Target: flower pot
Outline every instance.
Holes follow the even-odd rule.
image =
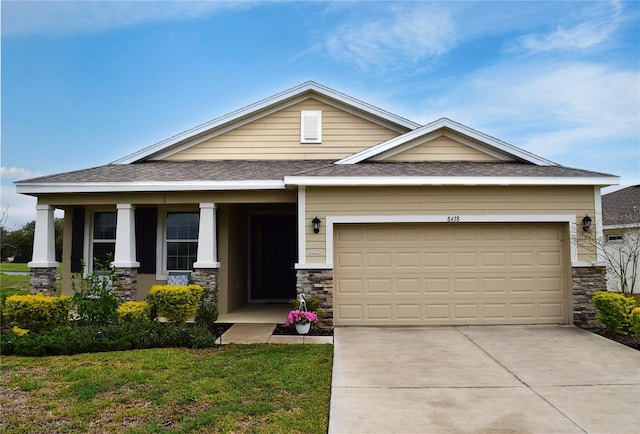
[[[305,324],[297,323],[299,324],[295,324],[296,330],[298,334],[306,334],[309,332],[311,325],[311,323],[303,323]]]

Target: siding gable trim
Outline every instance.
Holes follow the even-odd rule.
[[[360,152],[336,162],[336,164],[355,164],[378,156],[382,154],[406,143],[438,130],[445,128],[463,136],[466,136],[485,144],[490,148],[493,148],[520,161],[528,162],[539,165],[552,165],[557,166],[558,164],[529,152],[519,148],[446,118],[442,118],[433,122]]]

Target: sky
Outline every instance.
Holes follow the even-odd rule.
[[[7,229],[17,229],[35,218],[35,198],[14,193],[16,180],[107,164],[173,135],[310,80],[424,125],[444,116],[563,165],[621,176],[621,185],[640,185],[640,2],[598,1],[522,1],[376,2],[275,1],[257,2],[173,1],[1,1],[1,203]]]

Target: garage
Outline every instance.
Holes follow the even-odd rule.
[[[562,225],[555,223],[420,223],[394,224],[337,224],[334,233],[334,325],[441,325],[484,324],[544,324],[568,322],[568,248]]]

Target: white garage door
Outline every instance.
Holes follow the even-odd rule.
[[[334,321],[336,325],[406,325],[567,323],[566,265],[562,228],[557,224],[461,224],[342,224],[335,227],[334,280]]]

